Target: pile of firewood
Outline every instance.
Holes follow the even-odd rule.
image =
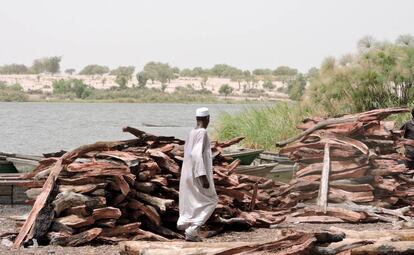
[[[26,176],[33,179],[33,187],[26,192],[32,200],[33,207],[15,242],[15,248],[23,242],[35,239],[39,242],[68,246],[75,246],[91,242],[100,243],[114,243],[127,240],[153,240],[164,241],[168,238],[184,238],[176,229],[176,223],[179,215],[178,208],[179,180],[183,157],[184,141],[172,137],[156,136],[129,127],[124,130],[136,136],[136,139],[119,142],[101,142],[80,147],[59,157],[47,158],[31,173]],[[230,163],[220,154],[223,148],[239,142],[242,138],[236,138],[226,143],[213,142],[212,147],[215,185],[219,198],[219,203],[207,226],[206,234],[211,235],[225,230],[226,226],[249,227],[266,227],[281,221],[280,212],[272,212],[276,200],[274,191],[281,184],[265,178],[236,174],[235,170],[239,163],[238,159]]]
[[[126,241],[120,243],[120,254],[125,255],[145,254],[152,255],[177,255],[194,254],[217,255],[249,255],[254,254],[291,255],[365,255],[414,254],[414,230],[412,229],[377,231],[379,230],[369,230],[357,231],[334,227],[323,230],[303,230],[283,229],[276,232],[274,240],[261,242],[225,242],[203,243],[173,242],[156,242],[134,241]]]
[[[402,138],[402,131],[395,128],[395,122],[385,120],[389,115],[408,112],[407,108],[380,109],[337,118],[325,119],[319,118],[307,119],[298,128],[305,131],[297,136],[278,144],[283,147],[279,153],[288,156],[298,164],[294,179],[287,185],[282,187],[279,191],[277,206],[281,208],[292,209],[286,218],[286,222],[373,222],[377,221],[394,222],[403,220],[410,221],[413,214],[412,206],[414,202],[413,171],[406,168],[404,164],[404,155],[398,149],[404,144],[409,144],[413,142]]]

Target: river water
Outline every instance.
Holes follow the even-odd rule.
[[[246,108],[264,106],[257,104],[250,105],[244,104],[210,104],[206,105],[192,104],[132,104],[110,103],[5,103],[0,102],[0,151],[12,153],[37,154],[73,149],[81,145],[102,141],[129,139],[134,136],[122,132],[121,127],[127,125],[132,126],[156,135],[170,135],[183,139],[195,124],[195,108],[207,105],[211,113],[211,124],[210,131],[214,130],[214,125],[220,112],[226,112],[232,114],[239,112]],[[150,127],[145,124],[160,125],[163,127]]]

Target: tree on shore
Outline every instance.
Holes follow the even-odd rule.
[[[147,73],[146,73],[143,71],[136,73],[137,82],[138,80],[138,85],[140,88],[144,88],[145,87],[147,82],[149,78],[148,79]]]
[[[133,66],[119,66],[119,67],[115,69],[110,72],[111,75],[116,75],[115,81],[119,86],[122,89],[126,89],[128,81],[130,81],[135,70],[135,67]]]
[[[72,75],[77,71],[75,69],[71,68],[70,69],[66,69],[65,72],[67,74]]]
[[[287,66],[279,66],[274,70],[272,74],[275,76],[276,76],[277,80],[281,81],[284,83],[288,82],[294,79],[297,74],[298,74],[298,70]]]
[[[165,63],[157,62],[149,62],[144,66],[143,71],[148,79],[151,80],[152,84],[156,80],[160,81],[163,84],[169,82],[176,77],[176,74],[179,73],[179,69],[170,67],[169,64]]]
[[[32,66],[31,65],[30,71],[35,74],[46,73],[55,74],[60,72],[60,63],[63,57],[59,56],[55,56],[53,57],[47,57],[39,59],[35,59]]]
[[[28,74],[29,72],[29,68],[22,64],[8,64],[10,65],[6,65],[0,66],[0,74]]]
[[[258,69],[254,69],[252,73],[257,76],[272,75],[272,70],[270,69],[260,68]]]
[[[231,87],[227,84],[223,84],[223,86],[222,84],[219,90],[219,93],[224,95],[226,100],[227,96],[233,92],[233,88]]]
[[[81,75],[102,75],[110,72],[110,70],[107,66],[103,66],[94,64],[92,64],[84,67],[79,73]]]
[[[92,91],[92,88],[84,83],[82,80],[76,79],[65,80],[61,79],[61,80],[54,81],[52,85],[53,89],[53,93],[59,95],[67,95],[65,96],[75,95],[76,98],[84,99],[91,95]]]

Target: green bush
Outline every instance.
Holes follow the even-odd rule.
[[[0,101],[3,102],[23,102],[28,100],[27,96],[20,85],[20,84],[7,85],[6,83],[2,82],[0,82]]]
[[[82,80],[76,79],[65,80],[61,79],[61,80],[54,81],[52,85],[53,87],[53,94],[63,96],[67,95],[69,98],[74,95],[77,98],[82,99],[86,99],[92,94],[93,88],[85,84],[84,84]]]

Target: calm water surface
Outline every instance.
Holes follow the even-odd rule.
[[[62,150],[69,150],[81,145],[102,141],[116,140],[133,138],[134,137],[121,131],[122,126],[129,125],[157,135],[170,135],[184,139],[189,131],[194,125],[195,108],[203,106],[207,106],[210,110],[212,116],[210,125],[214,126],[220,112],[226,112],[232,114],[239,112],[246,108],[253,107],[263,107],[263,105],[229,104],[210,104],[206,105],[190,104],[153,104],[89,103],[0,103],[0,151],[4,152],[34,154],[38,154]],[[166,127],[147,127],[142,124],[162,125]],[[215,127],[211,127],[210,131]]]

